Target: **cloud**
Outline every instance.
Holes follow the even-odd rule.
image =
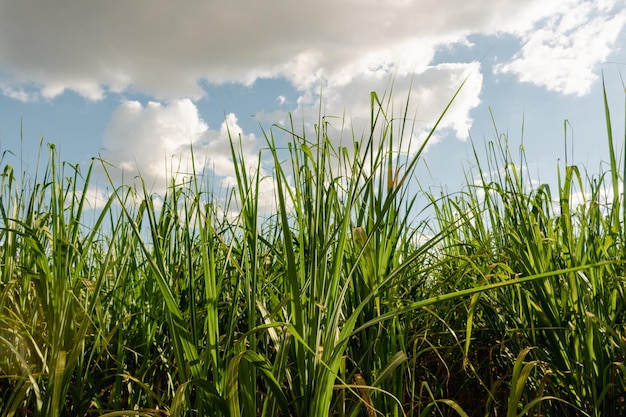
[[[581,96],[589,92],[598,75],[594,69],[609,56],[618,37],[626,22],[626,10],[615,13],[613,7],[620,3],[624,6],[622,1],[608,1],[594,2],[579,0],[564,3],[558,11],[522,34],[524,45],[511,62],[498,65],[495,69],[495,73],[511,73],[516,75],[521,81],[536,84],[561,93]]]
[[[108,189],[104,189],[100,188],[96,185],[92,184],[87,190],[86,194],[84,196],[85,201],[89,209],[96,210],[104,208],[111,197],[111,194]],[[76,196],[81,199],[83,196],[81,192],[77,192]]]
[[[404,114],[407,97],[411,97],[406,114],[415,131],[399,145],[401,150],[414,153],[466,76],[468,81],[440,125],[464,141],[473,122],[469,113],[480,103],[485,62],[433,62],[438,50],[451,45],[471,45],[468,36],[475,34],[492,36],[513,35],[524,44],[512,59],[495,67],[495,73],[510,75],[564,94],[586,94],[596,79],[597,66],[612,52],[625,22],[624,0],[446,0],[322,0],[314,2],[297,2],[288,0],[186,1],[145,0],[76,2],[69,0],[0,0],[0,92],[19,101],[53,100],[69,89],[94,102],[112,93],[142,93],[153,99],[149,102],[123,101],[113,114],[103,138],[105,158],[124,171],[127,181],[139,174],[152,186],[163,189],[171,176],[191,174],[190,145],[196,152],[196,168],[209,169],[227,185],[234,177],[228,137],[236,138],[252,170],[258,165],[258,138],[240,129],[235,114],[230,114],[219,128],[210,128],[200,116],[194,103],[206,94],[203,84],[232,82],[250,85],[259,78],[286,78],[301,94],[296,104],[278,96],[279,111],[260,114],[265,120],[280,122],[288,109],[308,120],[316,120],[321,86],[325,114],[344,117],[342,137],[367,133],[370,108],[369,91],[393,92],[390,107],[396,117]]]
[[[14,89],[13,87],[0,83],[0,89],[4,95],[11,98],[24,103],[30,102],[36,99],[32,96],[33,95],[22,89]]]
[[[238,124],[235,114],[227,114],[218,130],[211,129],[199,115],[196,105],[189,99],[180,99],[167,104],[151,101],[144,105],[137,101],[123,101],[114,112],[104,134],[103,140],[105,152],[102,156],[104,160],[114,166],[108,170],[115,185],[123,183],[138,185],[137,180],[141,177],[149,191],[162,194],[174,179],[179,184],[194,175],[209,175],[216,179],[216,186],[227,188],[236,186],[236,175],[231,150],[231,139],[238,154],[245,162],[245,168],[249,177],[257,171],[259,162],[258,151],[258,141],[254,134],[246,134]],[[262,193],[259,206],[263,209],[269,209],[273,203],[273,181],[265,180],[261,183]],[[261,178],[268,176],[262,166],[259,174]]]
[[[194,143],[208,130],[208,126],[199,117],[196,106],[188,99],[174,101],[168,105],[153,101],[148,102],[145,107],[138,101],[124,101],[114,112],[110,123],[104,135],[104,144],[109,152],[116,158],[133,158],[141,168],[146,168],[151,173],[151,163],[155,158],[165,159],[181,148]]]
[[[415,153],[457,92],[458,94],[437,129],[451,129],[459,140],[467,140],[472,122],[470,111],[479,105],[483,79],[479,63],[472,62],[465,64],[441,64],[429,67],[419,74],[399,74],[388,76],[374,72],[358,74],[348,82],[329,80],[321,90],[321,95],[308,92],[300,97],[300,109],[294,109],[293,113],[305,120],[314,123],[318,118],[320,99],[323,106],[322,112],[334,129],[342,129],[341,134],[332,135],[337,146],[340,140],[350,142],[354,139],[359,140],[369,137],[372,106],[370,92],[376,93],[388,120],[393,120],[395,149],[411,154]],[[405,127],[404,137],[400,137],[403,122]],[[381,108],[374,102],[373,107],[375,112]],[[375,132],[374,138],[381,138],[381,132]],[[343,142],[344,146],[352,147],[350,143]],[[431,143],[437,140],[437,136],[431,139]]]
[[[234,113],[229,113],[226,117],[219,130],[207,132],[200,145],[197,149],[199,155],[206,155],[207,159],[207,166],[219,176],[223,176],[234,178],[235,175],[230,144],[232,139],[236,153],[245,160],[246,165],[249,170],[254,170],[258,164],[258,152],[257,154],[258,142],[256,136],[252,133],[246,134],[238,124],[238,120]]]
[[[456,0],[444,2],[433,0],[359,0],[296,2],[286,0],[221,2],[190,0],[180,3],[161,0],[91,2],[19,0],[0,0],[0,69],[16,91],[25,85],[34,85],[44,98],[51,99],[70,89],[92,100],[100,100],[110,91],[119,92],[131,89],[162,100],[171,100],[186,97],[196,101],[205,94],[199,81],[251,83],[262,77],[286,77],[303,92],[317,85],[322,75],[343,84],[367,73],[420,73],[428,69],[437,46],[466,42],[467,36],[474,33],[491,34],[511,33],[530,39],[529,45],[512,65],[500,70],[521,74],[540,50],[533,45],[543,45],[550,34],[559,34],[568,19],[564,14],[577,13],[578,8],[599,12],[602,16],[588,20],[592,27],[577,21],[565,35],[571,44],[560,44],[564,54],[581,46],[591,46],[591,36],[605,37],[603,47],[610,47],[621,18],[613,20],[606,18],[621,0],[596,2],[581,1],[557,0],[548,3],[543,0],[520,1],[516,0]],[[589,67],[605,53],[593,52],[594,57],[578,63],[574,80],[585,79]],[[546,19],[545,34],[533,34],[536,24]],[[613,29],[600,28],[602,22],[609,24]]]
[[[166,187],[170,177],[191,172],[191,160],[189,156],[189,147],[198,143],[208,134],[208,126],[199,116],[196,106],[188,98],[174,101],[167,105],[154,101],[148,102],[145,108],[139,101],[124,101],[114,112],[104,134],[103,142],[106,152],[103,158],[118,167],[124,174],[126,179],[131,179],[138,175],[147,180],[148,186]]]

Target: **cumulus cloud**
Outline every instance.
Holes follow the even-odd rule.
[[[622,17],[611,20],[606,17],[622,0],[587,1],[501,0],[401,1],[355,0],[306,2],[241,0],[236,3],[193,0],[177,3],[161,0],[135,0],[131,2],[90,2],[19,0],[0,0],[0,68],[13,85],[37,85],[42,97],[50,99],[70,89],[92,100],[100,99],[109,91],[121,92],[129,88],[165,100],[187,97],[196,100],[205,94],[198,81],[251,83],[260,77],[286,77],[299,89],[306,90],[317,84],[322,74],[343,84],[367,72],[388,72],[393,69],[418,74],[427,69],[438,46],[462,42],[472,33],[492,34],[511,33],[529,38],[529,45],[512,65],[500,69],[521,75],[536,54],[542,52],[533,45],[543,45],[551,33],[565,38],[557,43],[565,56],[582,46],[607,48],[614,39],[613,35],[623,21]],[[594,58],[577,63],[578,71],[585,74],[604,53],[593,52]],[[532,35],[537,23],[546,20],[545,32]],[[566,17],[571,13],[598,16],[586,19]],[[600,28],[603,21],[613,28]],[[567,22],[573,19],[575,24],[566,28]]]
[[[369,91],[376,92],[381,104],[373,103],[374,111],[378,111],[381,105],[388,121],[393,121],[395,150],[412,154],[419,148],[459,88],[459,92],[437,129],[451,129],[459,140],[467,140],[472,122],[470,111],[479,105],[483,79],[479,63],[473,62],[465,64],[441,64],[429,67],[419,74],[397,74],[392,77],[374,73],[364,73],[353,77],[351,81],[346,83],[330,80],[321,90],[322,114],[333,117],[326,120],[336,129],[343,129],[344,133],[332,136],[338,142],[342,138],[348,141],[353,139],[360,140],[370,134],[370,118],[372,107]],[[320,98],[316,94],[306,93],[300,99],[302,119],[312,123],[318,120]],[[404,137],[400,137],[403,122],[405,127]],[[375,132],[374,139],[381,138],[381,133]],[[437,139],[431,137],[431,144]]]
[[[189,99],[180,99],[167,104],[151,101],[144,105],[137,101],[123,101],[114,112],[103,138],[105,150],[102,158],[114,167],[107,169],[116,185],[123,183],[137,185],[137,180],[142,179],[150,192],[163,193],[173,179],[179,184],[194,175],[209,175],[217,180],[215,185],[227,188],[236,186],[236,177],[231,151],[231,140],[239,157],[243,159],[249,177],[258,174],[263,180],[260,186],[262,191],[259,205],[261,210],[269,210],[273,203],[273,183],[262,166],[259,172],[258,141],[254,134],[244,132],[234,114],[227,114],[219,129],[211,129],[199,115],[196,105]]]
[[[113,112],[112,119],[105,132],[103,142],[106,152],[105,158],[132,177],[139,175],[146,179],[152,179],[151,183],[160,182],[159,187],[166,186],[168,178],[177,172],[187,172],[190,168],[188,160],[184,159],[190,146],[198,142],[208,130],[208,126],[199,116],[196,106],[188,99],[174,101],[167,105],[152,101],[144,107],[139,101],[125,101]]]
[[[232,82],[250,85],[259,78],[286,78],[301,94],[295,105],[281,95],[276,99],[282,110],[262,116],[278,118],[290,109],[314,121],[318,110],[320,85],[326,114],[346,117],[344,127],[359,136],[367,130],[370,107],[368,92],[394,91],[391,106],[396,117],[405,114],[406,98],[411,96],[406,112],[415,134],[400,144],[401,151],[414,152],[468,74],[467,82],[440,126],[464,141],[472,124],[470,113],[480,102],[485,62],[433,62],[438,50],[448,45],[469,44],[470,34],[519,37],[524,47],[509,60],[496,66],[495,70],[564,94],[586,94],[596,79],[597,67],[611,52],[626,21],[623,0],[446,0],[323,0],[312,2],[240,0],[233,2],[142,0],[77,2],[69,0],[0,0],[0,92],[19,101],[53,100],[69,89],[90,100],[102,100],[112,93],[142,93],[153,99],[149,102],[125,101],[115,110],[104,136],[105,158],[120,168],[128,180],[138,174],[160,189],[166,185],[169,177],[191,173],[190,146],[194,147],[197,167],[211,169],[226,185],[234,179],[228,137],[237,138],[251,167],[257,166],[257,138],[242,131],[233,113],[219,128],[210,128],[200,116],[194,103],[206,94],[203,84]]]
[[[108,189],[104,189],[100,188],[96,185],[93,185],[88,188],[86,193],[84,197],[88,208],[96,210],[104,208],[111,197],[111,194]],[[77,197],[82,198],[82,193],[77,193]]]
[[[614,8],[619,4],[624,5],[622,1],[606,1],[595,2],[580,0],[565,2],[557,12],[522,34],[524,45],[511,62],[498,65],[495,69],[496,73],[513,73],[522,81],[536,84],[561,93],[581,96],[589,92],[593,84],[599,77],[593,70],[609,56],[618,37],[626,22],[626,11],[615,12]]]
[[[171,178],[182,179],[207,168],[211,169],[216,176],[228,176],[234,174],[230,148],[230,138],[241,144],[245,152],[244,156],[253,165],[255,160],[256,137],[252,134],[245,134],[238,125],[236,117],[232,114],[227,115],[219,130],[211,130],[204,120],[199,116],[197,108],[190,99],[180,99],[167,104],[151,101],[144,105],[137,101],[123,101],[114,112],[111,120],[104,134],[105,159],[115,165],[128,180],[140,175],[151,186],[161,190],[168,185]],[[192,162],[192,151],[195,160]]]

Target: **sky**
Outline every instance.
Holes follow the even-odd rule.
[[[234,172],[230,158],[229,135],[240,136],[246,160],[255,166],[260,150],[266,146],[262,132],[285,123],[289,115],[308,126],[316,121],[321,101],[324,114],[337,117],[336,130],[349,129],[336,137],[360,136],[367,126],[371,90],[383,96],[393,86],[392,109],[400,115],[409,97],[407,113],[415,124],[412,143],[422,141],[461,84],[466,81],[425,152],[419,178],[420,185],[455,192],[466,182],[464,173],[473,166],[472,148],[482,151],[487,143],[507,134],[514,156],[523,144],[531,174],[538,181],[553,181],[558,163],[582,164],[592,174],[608,159],[602,91],[603,76],[611,105],[618,150],[623,146],[625,93],[622,74],[626,69],[626,0],[315,0],[187,0],[183,2],[160,0],[85,0],[0,0],[0,148],[3,164],[11,164],[25,172],[34,172],[41,142],[55,144],[62,160],[87,166],[94,156],[110,162],[113,181],[121,182],[140,174],[158,192],[180,165],[189,169],[191,144],[198,169],[210,170],[221,185],[232,184]],[[271,162],[261,158],[262,175],[271,174]],[[416,145],[401,151],[414,152]]]

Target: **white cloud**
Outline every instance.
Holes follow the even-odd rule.
[[[207,164],[215,173],[221,176],[235,176],[235,171],[233,165],[230,143],[232,138],[236,153],[240,152],[246,163],[247,169],[255,169],[258,163],[257,145],[258,146],[256,135],[252,134],[245,134],[239,125],[237,117],[232,113],[227,115],[225,120],[221,125],[219,130],[213,131],[208,131],[202,144],[197,149],[199,155],[205,154],[208,159]]]
[[[103,158],[123,170],[126,179],[131,180],[138,174],[146,181],[149,187],[155,186],[160,189],[168,185],[168,179],[178,172],[182,174],[190,172],[189,147],[199,142],[208,133],[208,126],[199,116],[196,106],[188,99],[174,101],[168,105],[150,101],[145,107],[137,101],[125,101],[115,110],[104,135],[103,142],[106,152]]]
[[[109,91],[121,92],[129,88],[157,98],[169,100],[186,97],[196,100],[205,94],[198,81],[251,83],[259,77],[285,77],[302,90],[314,89],[322,75],[341,84],[347,84],[354,78],[369,72],[385,74],[399,70],[403,73],[420,73],[427,69],[437,46],[467,42],[466,37],[473,33],[493,34],[510,33],[530,38],[537,22],[550,21],[545,34],[537,33],[530,44],[542,44],[545,37],[558,32],[568,17],[548,18],[556,13],[575,13],[580,8],[598,11],[599,17],[589,20],[590,25],[576,25],[566,35],[574,47],[591,46],[587,39],[594,35],[600,46],[610,47],[621,18],[611,21],[606,18],[622,1],[585,2],[532,0],[453,0],[444,2],[435,0],[393,1],[356,0],[305,2],[294,2],[289,0],[220,2],[189,0],[183,3],[160,0],[90,2],[19,0],[0,0],[0,69],[16,91],[26,83],[40,84],[42,97],[52,98],[70,89],[92,100],[99,100]],[[522,63],[534,56],[532,47],[528,47],[515,63],[501,69],[516,72],[526,71]],[[602,53],[593,51],[595,58],[583,59],[576,64],[581,74],[574,74],[574,80],[580,80]],[[598,27],[604,21],[613,29]]]
[[[44,86],[41,91],[41,95],[46,99],[51,100],[62,94],[67,90],[71,90],[76,92],[80,95],[90,100],[95,101],[101,100],[104,96],[105,92],[98,82],[94,81],[69,80],[65,82],[62,81],[54,83],[49,83]]]
[[[626,11],[612,12],[619,3],[624,7],[623,1],[609,1],[597,2],[585,0],[575,0],[564,3],[558,11],[522,35],[525,43],[521,51],[516,54],[511,62],[498,65],[495,69],[496,73],[511,73],[516,75],[521,81],[543,86],[551,90],[566,94],[583,95],[589,92],[594,82],[598,79],[597,66],[607,59],[622,29],[626,23]]]
[[[92,184],[87,190],[85,196],[85,200],[88,208],[95,210],[104,208],[111,197],[111,194],[108,189],[102,189],[97,186]],[[82,197],[82,193],[78,192],[76,197],[80,198]]]
[[[0,89],[4,95],[11,98],[24,103],[34,101],[35,97],[23,89],[19,88],[15,89],[0,82]]]
[[[402,116],[404,102],[411,93],[408,118],[415,121],[415,136],[405,139],[405,151],[414,152],[470,70],[474,72],[439,127],[453,130],[459,139],[465,139],[472,124],[470,113],[480,102],[484,67],[475,62],[451,62],[432,64],[437,50],[448,45],[469,44],[468,35],[513,35],[525,43],[511,61],[498,64],[496,70],[565,94],[585,94],[597,78],[597,67],[615,48],[616,39],[626,20],[623,0],[446,0],[322,0],[314,2],[240,0],[227,2],[146,0],[77,2],[68,0],[0,0],[0,92],[21,101],[52,100],[69,89],[91,100],[102,100],[109,93],[139,92],[155,99],[147,104],[127,100],[116,109],[104,136],[105,158],[124,170],[128,181],[139,172],[152,186],[163,189],[173,172],[190,173],[189,145],[194,146],[197,166],[209,168],[225,179],[234,178],[228,136],[239,138],[250,170],[258,164],[257,138],[240,130],[235,115],[229,115],[220,129],[212,129],[202,120],[194,103],[206,93],[200,84],[231,82],[250,84],[259,78],[286,77],[301,93],[295,105],[277,97],[284,110],[291,106],[296,116],[303,112],[306,120],[316,120],[321,82],[326,115],[345,116],[346,127],[353,128],[358,140],[368,127],[369,91],[385,92],[393,78],[393,115]],[[277,112],[263,114],[267,119],[285,114]]]
[[[161,103],[152,101],[144,105],[137,101],[124,101],[114,112],[103,138],[105,150],[102,158],[115,167],[108,169],[115,186],[121,183],[139,185],[136,180],[140,177],[145,183],[150,192],[163,193],[174,178],[178,184],[196,174],[208,174],[219,180],[216,185],[226,188],[236,186],[235,172],[230,144],[232,140],[239,157],[243,158],[248,176],[255,174],[258,166],[258,141],[254,134],[246,134],[238,124],[235,114],[228,114],[218,130],[212,130],[199,116],[195,104],[188,99],[181,99],[165,105]],[[265,179],[261,184],[262,192],[260,196],[259,205],[262,210],[268,210],[273,204],[273,182]],[[267,174],[261,166],[260,177],[265,178]]]
[[[336,129],[344,129],[344,133],[331,136],[338,143],[340,137],[344,139],[343,145],[349,147],[353,138],[359,141],[370,134],[370,117],[372,106],[369,93],[373,91],[377,93],[389,120],[394,120],[394,143],[399,151],[413,153],[418,149],[466,78],[466,82],[437,129],[452,129],[460,140],[466,140],[472,123],[470,111],[481,103],[479,99],[483,79],[478,62],[464,64],[442,64],[429,67],[419,74],[397,74],[393,76],[383,75],[375,71],[358,74],[347,83],[329,80],[321,90],[324,115],[333,117],[326,120]],[[319,96],[307,91],[299,100],[300,110],[294,110],[294,114],[312,123],[317,121],[319,110]],[[400,138],[401,126],[406,113],[406,121],[404,137]],[[377,132],[374,137],[379,138],[381,133]],[[374,110],[378,111],[379,107],[375,103]],[[437,136],[430,141],[437,140]]]

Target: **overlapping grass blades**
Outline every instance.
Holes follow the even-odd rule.
[[[254,165],[243,159],[238,137],[230,138],[236,185],[220,195],[213,194],[214,179],[196,169],[170,185],[165,195],[153,195],[144,187],[114,186],[103,208],[86,210],[93,165],[84,174],[78,166],[59,164],[53,146],[46,170],[30,184],[18,182],[11,166],[3,165],[0,208],[0,415],[52,415],[293,416],[568,415],[622,415],[625,411],[624,212],[623,179],[613,143],[610,113],[606,104],[610,170],[587,179],[579,166],[560,166],[557,185],[533,186],[521,159],[514,163],[504,136],[487,145],[485,159],[476,155],[476,169],[467,173],[467,188],[458,194],[434,196],[417,188],[413,175],[429,138],[416,138],[406,110],[394,115],[391,96],[372,93],[370,134],[341,143],[333,135],[346,121],[320,114],[310,129],[292,124],[264,131],[267,144]],[[267,189],[274,189],[276,211],[262,214],[259,203]],[[416,218],[423,196],[429,202],[434,222]],[[585,199],[576,204],[575,196],[584,190]],[[411,155],[397,151],[419,149]]]
[[[467,328],[463,362],[477,369],[493,368],[494,373],[486,380],[481,376],[484,389],[493,395],[488,404],[497,403],[501,385],[510,377],[517,376],[497,367],[502,366],[501,358],[494,358],[494,350],[513,359],[517,354],[532,346],[534,369],[525,378],[537,393],[552,398],[541,405],[541,411],[547,415],[618,415],[624,412],[625,310],[623,180],[615,153],[609,109],[604,96],[610,156],[610,170],[586,179],[577,166],[559,167],[556,196],[548,183],[533,187],[522,159],[517,165],[511,156],[505,136],[498,136],[499,142],[487,144],[488,166],[483,168],[480,158],[476,157],[476,171],[471,172],[466,193],[436,204],[437,216],[442,229],[452,231],[446,236],[441,256],[451,261],[446,270],[451,280],[441,288],[444,293],[454,288],[471,288],[509,280],[511,276],[536,276],[557,271],[551,279],[533,280],[527,284],[474,296],[467,312],[456,307],[444,316],[449,329]],[[477,351],[484,350],[483,357],[468,358],[471,343]],[[530,397],[520,403],[518,411],[530,412],[520,404],[535,401]],[[508,415],[516,415],[509,402]],[[520,385],[513,379],[511,387]],[[456,228],[460,220],[464,226]]]

